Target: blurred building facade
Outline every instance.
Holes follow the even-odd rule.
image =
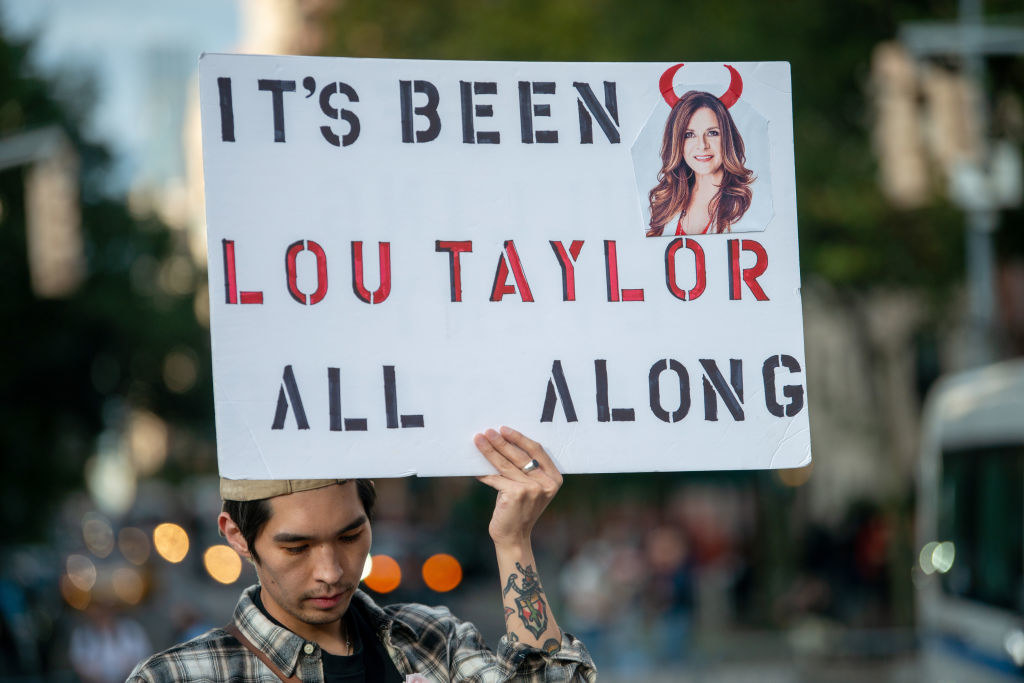
[[[84,244],[81,232],[81,215],[79,197],[79,155],[66,134],[57,125],[25,131],[0,138],[0,172],[16,169],[23,169],[27,256],[32,288],[37,296],[45,298],[59,298],[73,293],[81,283],[85,274]]]

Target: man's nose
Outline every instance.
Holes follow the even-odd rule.
[[[318,581],[331,585],[338,583],[341,579],[344,573],[340,562],[340,558],[333,547],[329,543],[316,547],[314,554],[314,579]]]

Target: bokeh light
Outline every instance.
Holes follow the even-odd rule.
[[[189,545],[188,535],[182,527],[173,523],[162,523],[155,528],[153,534],[153,545],[162,558],[172,563],[177,563],[182,561],[188,553]]]
[[[132,567],[121,567],[113,571],[111,578],[112,587],[115,595],[126,604],[134,606],[140,602],[145,592],[145,584],[138,570]]]
[[[60,580],[60,591],[62,596],[69,605],[75,609],[80,610],[84,610],[89,605],[91,597],[89,591],[83,590],[76,586],[69,575],[63,575]]]
[[[108,558],[114,547],[114,535],[112,527],[106,518],[96,513],[86,513],[82,520],[82,527],[83,541],[91,553],[100,558]]]
[[[924,574],[929,575],[935,572],[935,567],[932,562],[932,555],[939,544],[935,541],[932,541],[925,544],[920,551],[918,560],[920,568]]]
[[[127,440],[130,459],[138,475],[145,476],[152,474],[161,468],[166,459],[168,444],[168,427],[163,420],[151,412],[143,410],[135,410],[132,414],[128,428]]]
[[[777,475],[782,484],[789,487],[797,487],[801,486],[809,481],[813,468],[813,462],[803,467],[780,469],[776,470]]]
[[[210,320],[209,303],[209,294],[206,284],[196,288],[193,304],[193,309],[196,319],[201,326],[208,329]]]
[[[242,566],[241,559],[235,550],[224,544],[210,546],[204,553],[203,560],[206,570],[212,578],[223,584],[230,584],[236,581],[241,574]]]
[[[187,257],[179,254],[169,258],[160,267],[157,278],[160,288],[166,293],[179,296],[190,294],[194,288],[195,270]]]
[[[141,565],[146,562],[150,554],[150,545],[148,536],[140,529],[133,527],[125,527],[119,531],[117,538],[120,552],[131,563],[137,565]]]
[[[94,564],[88,557],[78,554],[69,555],[66,561],[66,565],[67,579],[72,583],[74,587],[81,591],[87,592],[91,590],[95,584],[97,577],[97,570]]]
[[[458,586],[462,579],[462,567],[456,558],[448,554],[440,553],[432,556],[425,561],[422,568],[422,574],[424,581],[428,587],[437,592],[447,592]]]
[[[372,556],[368,555],[365,560],[363,570],[359,581],[365,581],[372,571],[373,563]]]
[[[937,572],[946,573],[952,568],[955,558],[955,548],[953,543],[949,541],[945,541],[937,544],[931,555],[931,562]]]
[[[107,429],[97,439],[97,452],[86,461],[84,469],[86,488],[98,508],[108,515],[117,516],[126,512],[135,501],[137,486],[136,472],[123,447],[122,434],[114,429]]]
[[[194,352],[189,349],[182,347],[172,351],[165,356],[163,364],[163,378],[168,389],[175,393],[185,393],[193,387],[197,379],[198,373],[198,361]]]
[[[1015,665],[1019,667],[1024,666],[1024,633],[1019,629],[1015,629],[1006,634],[1004,641],[1004,648],[1014,661]]]
[[[364,581],[366,586],[377,593],[387,593],[392,591],[401,584],[401,570],[397,562],[389,556],[380,554],[373,556],[371,571]]]

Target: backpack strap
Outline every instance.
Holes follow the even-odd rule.
[[[265,652],[259,650],[248,638],[247,639],[233,622],[223,627],[224,630],[258,658],[282,681],[286,683],[302,683],[301,678],[297,675],[288,678],[270,659]]]

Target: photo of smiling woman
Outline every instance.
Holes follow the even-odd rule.
[[[721,100],[708,92],[692,90],[683,95],[673,106],[667,120],[661,147],[662,166],[658,174],[658,184],[649,192],[650,210],[650,226],[646,233],[648,237],[671,235],[687,235],[728,232],[751,206],[754,173],[745,167],[745,150],[743,141],[728,110]]]

